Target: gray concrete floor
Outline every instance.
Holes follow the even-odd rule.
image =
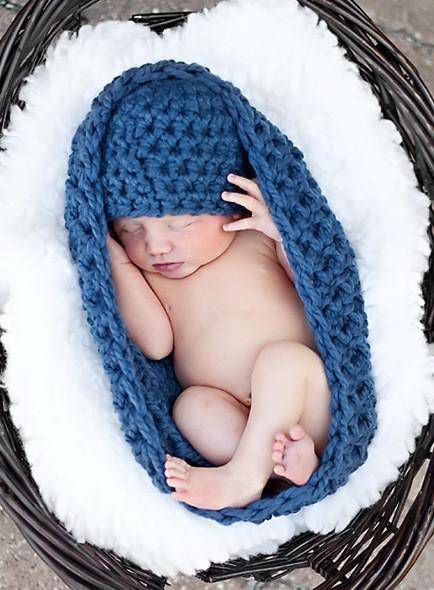
[[[359,0],[359,4],[407,57],[415,64],[431,92],[434,93],[434,13],[432,0],[388,0],[387,2],[378,0]],[[66,586],[33,551],[24,539],[17,528],[0,507],[0,590],[66,590]],[[158,1],[120,0],[106,0],[88,10],[88,15],[97,20],[101,18],[124,18],[124,14],[131,14],[139,12],[149,12],[155,9],[164,10],[200,10],[205,6],[209,8],[218,2],[213,0]],[[400,586],[396,590],[434,590],[434,548],[431,542]],[[268,588],[275,590],[307,590],[319,584],[323,580],[320,576],[307,569],[302,569],[285,576],[279,580],[266,584],[258,585],[257,588]],[[242,578],[207,585],[197,579],[179,575],[172,586],[176,590],[188,589],[239,590],[251,587],[248,581]],[[25,4],[23,0],[10,1],[0,0],[0,36],[4,33],[16,14],[16,8]]]

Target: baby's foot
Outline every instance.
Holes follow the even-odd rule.
[[[289,429],[289,438],[285,433],[281,432],[276,433],[272,451],[272,459],[276,464],[274,468],[274,473],[289,480],[296,485],[304,485],[319,465],[319,459],[315,453],[313,441],[298,423]]]
[[[253,479],[246,477],[244,473],[235,472],[233,467],[229,464],[217,467],[194,467],[179,458],[166,455],[165,472],[168,485],[175,488],[175,492],[171,493],[171,497],[199,508],[212,509],[218,510],[225,507],[243,507],[260,498],[265,484],[261,484]]]

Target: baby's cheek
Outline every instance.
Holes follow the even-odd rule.
[[[138,248],[137,242],[135,242],[129,239],[123,239],[123,246],[127,254],[130,259],[131,260],[137,264],[138,260],[137,259],[141,250],[142,249]]]
[[[226,237],[223,231],[214,230],[210,231],[202,230],[200,234],[196,235],[194,240],[191,244],[203,251],[211,252],[219,248]]]

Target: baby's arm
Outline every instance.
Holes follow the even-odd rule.
[[[295,276],[291,267],[289,263],[288,259],[281,242],[276,242],[276,251],[277,257],[282,267],[283,267],[291,281],[294,283],[294,280]]]
[[[147,358],[154,360],[159,360],[170,354],[173,348],[173,331],[168,317],[160,301],[150,287],[145,278],[141,273],[139,268],[130,261],[111,261],[111,268],[118,306],[125,323],[128,333]]]

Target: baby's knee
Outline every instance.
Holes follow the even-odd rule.
[[[288,372],[289,370],[294,377],[297,374],[303,375],[308,371],[313,361],[313,357],[318,355],[305,345],[299,342],[287,340],[279,340],[267,343],[261,350],[256,358],[253,371],[257,373],[283,371]]]
[[[198,410],[199,405],[202,406],[204,401],[203,396],[201,393],[199,386],[189,386],[179,394],[172,407],[172,417],[174,421],[178,426],[188,420],[194,419],[195,416]]]
[[[180,432],[187,438],[194,448],[213,464],[220,465],[227,463],[232,457],[238,445],[246,425],[247,419],[245,412],[240,409],[241,405],[227,392],[214,388],[203,386],[193,386],[183,391],[176,400],[172,410],[172,416]]]
[[[245,416],[246,408],[231,395],[225,391],[214,387],[198,385],[194,385],[186,388],[183,392],[180,393],[173,406],[172,411],[172,417],[177,426],[184,429],[197,428],[203,429],[205,423],[209,426],[213,426],[215,423],[221,425],[227,421],[230,423],[234,422],[234,416],[239,416],[240,429],[242,422],[246,423],[247,417]]]

